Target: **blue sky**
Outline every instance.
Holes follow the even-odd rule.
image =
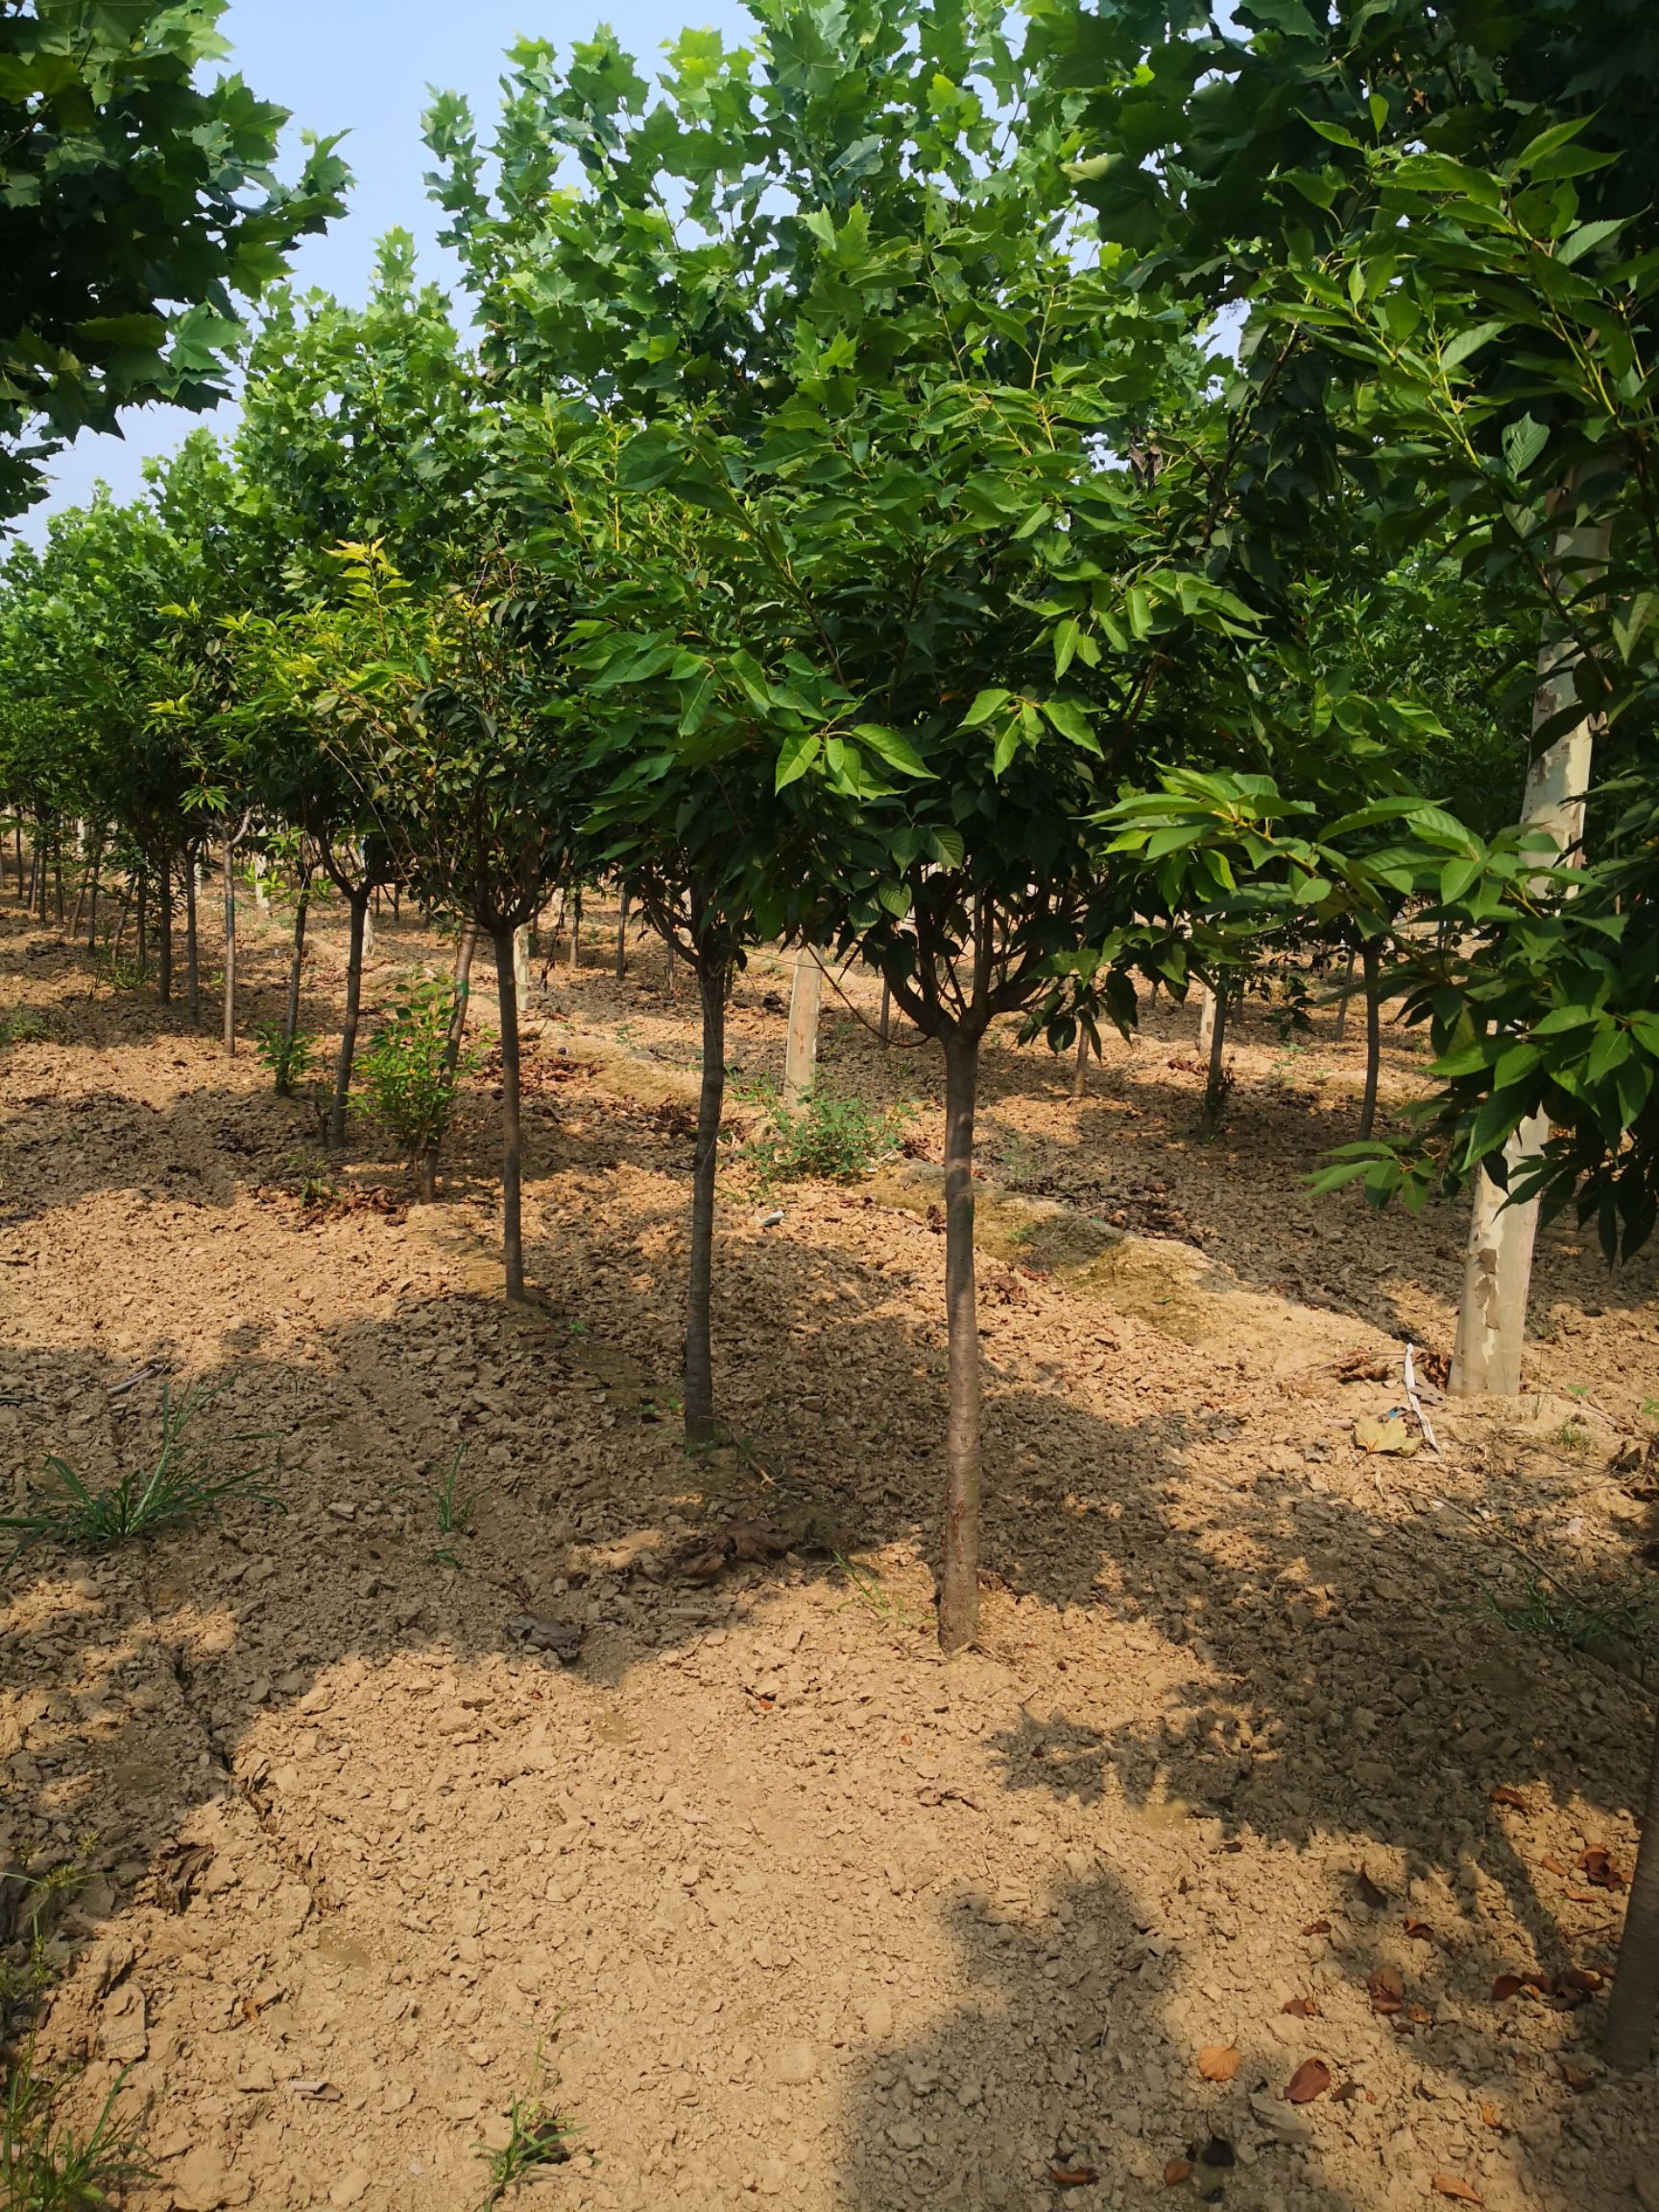
[[[420,138],[420,118],[433,87],[467,93],[486,132],[494,111],[502,55],[517,36],[551,37],[564,49],[608,20],[645,64],[687,24],[719,29],[734,44],[747,38],[750,21],[736,0],[629,0],[609,7],[538,4],[538,0],[233,0],[221,24],[235,48],[225,68],[239,71],[258,94],[293,110],[295,131],[348,132],[344,152],[358,179],[347,218],[322,237],[306,241],[296,257],[295,279],[353,300],[363,297],[376,238],[393,225],[409,228],[421,244],[422,267],[445,279],[452,271],[435,244],[435,218],[421,180],[429,161]],[[101,477],[123,498],[138,491],[143,457],[170,450],[199,421],[227,433],[234,426],[233,411],[223,407],[203,418],[154,408],[129,415],[124,438],[82,437],[55,465],[53,494],[23,521],[22,533],[38,541],[52,508],[83,501]],[[291,147],[283,172],[297,166]]]

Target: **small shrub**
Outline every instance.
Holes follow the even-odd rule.
[[[790,1181],[813,1179],[846,1183],[859,1181],[901,1148],[903,1132],[914,1115],[908,1106],[879,1109],[855,1094],[837,1096],[814,1092],[799,1111],[790,1111],[775,1094],[762,1093],[760,1097],[770,1123],[745,1149],[744,1156],[756,1169],[763,1188]]]
[[[404,1154],[424,1197],[434,1196],[437,1158],[451,1122],[457,1080],[477,1055],[464,1052],[451,1070],[448,1059],[448,1031],[454,1004],[452,985],[444,978],[426,976],[408,983],[400,993],[395,1013],[372,1039],[362,1057],[362,1079],[370,1115]]]
[[[51,1026],[43,1015],[32,1008],[17,1006],[0,1014],[0,1046],[23,1043],[43,1041],[52,1035]]]
[[[160,1443],[152,1464],[123,1475],[96,1491],[59,1455],[48,1455],[44,1470],[53,1489],[20,1513],[0,1516],[0,1529],[15,1539],[5,1567],[39,1542],[51,1541],[68,1549],[104,1549],[209,1515],[217,1520],[222,1502],[232,1495],[249,1495],[268,1504],[277,1501],[252,1487],[267,1470],[263,1466],[215,1477],[199,1468],[185,1443],[185,1431],[219,1391],[195,1384],[175,1404],[169,1384],[162,1384]],[[237,1442],[260,1440],[245,1434]]]
[[[339,1204],[341,1195],[337,1177],[331,1164],[325,1158],[303,1153],[291,1154],[285,1164],[284,1183],[295,1190],[302,1211],[309,1213],[326,1212]]]
[[[296,1086],[311,1072],[319,1041],[312,1034],[297,1029],[291,1036],[282,1022],[271,1022],[260,1025],[255,1032],[255,1052],[261,1064],[272,1076],[276,1094],[286,1097],[292,1096]]]

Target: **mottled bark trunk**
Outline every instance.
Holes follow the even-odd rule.
[[[345,1008],[328,1132],[328,1143],[338,1150],[346,1141],[349,1091],[360,1020],[362,980],[369,899],[368,889],[349,894],[349,936]]]
[[[685,1432],[691,1442],[709,1442],[715,1433],[710,1307],[718,1139],[723,1107],[725,1076],[724,1054],[726,987],[730,964],[723,961],[700,961],[696,967],[701,998],[703,1060],[693,1170],[684,1393]]]
[[[981,1488],[981,1396],[974,1252],[974,1199],[973,1173],[979,1041],[951,1031],[944,1041],[946,1073],[945,1177],[948,1368],[947,1474],[939,1620],[940,1646],[949,1653],[972,1645],[977,1636]]]
[[[1629,2074],[1647,2069],[1650,2056],[1656,2008],[1659,2005],[1659,1733],[1657,1729],[1650,1754],[1643,1828],[1626,1908],[1624,1925],[1601,2047],[1608,2065]]]
[[[284,1021],[284,1038],[291,1053],[299,1028],[302,974],[308,916],[309,893],[308,879],[303,879],[301,886],[294,920]],[[276,1087],[279,1095],[292,1095],[291,1072],[286,1069]]]
[[[1365,942],[1360,950],[1366,1026],[1366,1069],[1358,1124],[1358,1138],[1363,1141],[1372,1138],[1375,1123],[1380,1070],[1381,1035],[1381,1004],[1379,985],[1380,947],[1376,940]]]
[[[521,1130],[520,1066],[513,929],[507,928],[493,933],[498,990],[502,1068],[502,1117],[503,1253],[506,1298],[520,1303],[525,1297],[521,1214]]]

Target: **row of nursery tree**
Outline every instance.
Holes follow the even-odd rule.
[[[66,858],[143,902],[168,997],[178,901],[191,946],[199,861],[277,851],[301,890],[319,873],[349,904],[352,944],[334,1117],[343,1135],[370,900],[392,884],[494,947],[501,1007],[505,1284],[522,1296],[514,936],[563,884],[613,879],[696,976],[705,1044],[691,1218],[684,1407],[693,1438],[716,1427],[709,1301],[729,979],[757,942],[807,944],[866,961],[945,1059],[949,1380],[940,1634],[954,1648],[976,1632],[980,1439],[972,1181],[978,1051],[998,1019],[1063,1047],[1133,1021],[1147,983],[1230,994],[1285,943],[1346,947],[1366,991],[1374,1064],[1363,1138],[1327,1171],[1381,1198],[1475,1189],[1456,1375],[1463,1388],[1515,1387],[1536,1205],[1579,1202],[1617,1259],[1654,1225],[1654,687],[1659,676],[1659,236],[1653,92],[1616,0],[1534,0],[1514,9],[1258,2],[1223,31],[1201,6],[1042,0],[1025,20],[962,0],[757,0],[750,49],[687,33],[649,84],[607,33],[561,61],[540,41],[515,48],[493,142],[451,96],[425,118],[437,196],[471,302],[465,329],[393,235],[366,308],[271,292],[247,354],[243,423],[228,448],[200,432],[131,507],[100,499],[10,560],[0,590],[0,792],[25,828],[42,901]],[[1388,991],[1432,1028],[1439,1088],[1404,1134],[1374,1135],[1376,1004]],[[1645,2052],[1659,1961],[1626,1948],[1609,2048]],[[1630,1922],[1659,1943],[1659,1798]]]

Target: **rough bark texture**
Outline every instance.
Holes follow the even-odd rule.
[[[345,1009],[328,1133],[329,1144],[337,1149],[345,1144],[349,1097],[360,1015],[362,976],[369,894],[365,890],[349,896],[349,950],[346,983]]]
[[[1374,939],[1361,947],[1366,1025],[1366,1069],[1358,1133],[1361,1141],[1371,1139],[1375,1122],[1380,1069],[1381,1036],[1381,1006],[1379,987],[1380,947]]]
[[[1071,1094],[1074,1099],[1081,1099],[1087,1094],[1087,1068],[1091,1046],[1089,1032],[1080,1025],[1072,1076]]]
[[[521,1216],[521,1163],[520,1071],[517,1004],[514,957],[514,931],[509,927],[493,933],[499,1006],[502,1070],[503,1253],[506,1298],[521,1302],[525,1297]]]
[[[879,1043],[884,1048],[890,1045],[892,995],[890,980],[883,977],[878,1028]]]
[[[711,1346],[710,1295],[718,1136],[723,1107],[725,1075],[724,1053],[727,962],[713,961],[698,966],[702,1019],[702,1074],[694,1158],[685,1366],[685,1431],[690,1441],[711,1440],[715,1431]]]
[[[1354,978],[1356,956],[1354,950],[1350,949],[1348,952],[1342,989],[1342,996],[1338,1004],[1333,1041],[1339,1044],[1344,1040],[1350,1002],[1349,994]]]
[[[945,1176],[948,1359],[947,1477],[939,1623],[940,1644],[948,1653],[973,1645],[977,1635],[981,1481],[981,1394],[974,1238],[974,1214],[973,1168],[979,1040],[952,1032],[945,1038],[946,1086]]]
[[[1650,2056],[1656,2009],[1659,2006],[1659,1731],[1656,1727],[1650,1757],[1642,1835],[1631,1883],[1616,1974],[1609,2003],[1602,2048],[1607,2064],[1623,2073],[1645,2070]]]
[[[628,892],[624,889],[620,895],[620,907],[614,969],[616,980],[624,980],[627,971],[627,931],[629,919],[630,900]]]

